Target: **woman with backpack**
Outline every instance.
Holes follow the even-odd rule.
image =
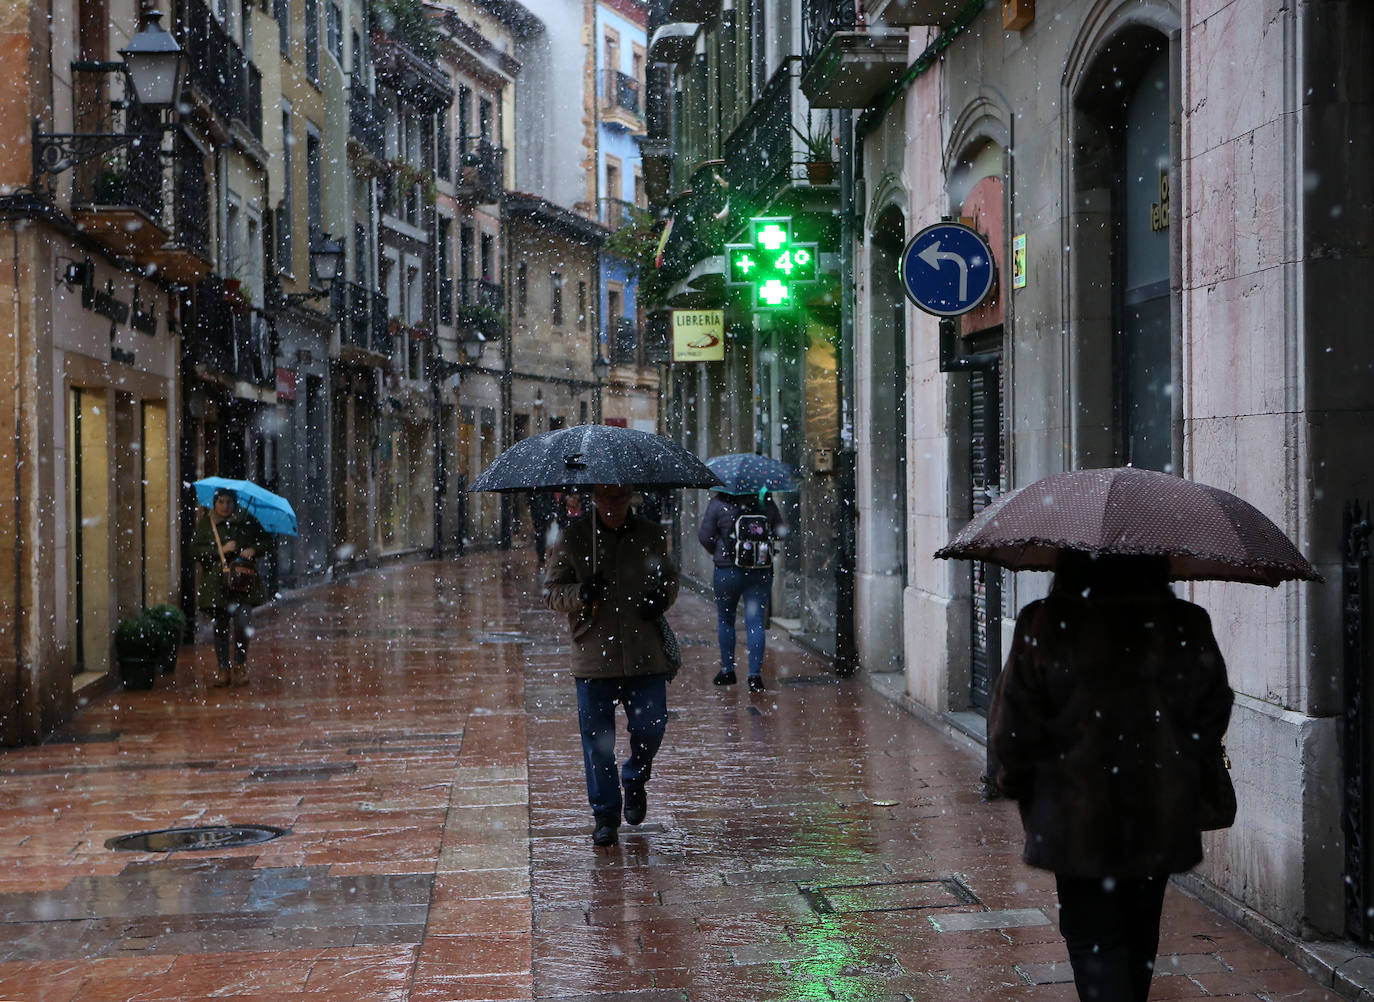
[[[714,564],[713,586],[718,616],[718,637],[721,654],[721,667],[712,684],[719,686],[736,684],[736,616],[740,599],[744,600],[745,623],[749,660],[748,686],[751,692],[763,691],[762,666],[765,648],[767,614],[773,579],[772,559],[775,542],[785,532],[781,513],[771,498],[762,492],[758,495],[730,495],[716,492],[706,508],[698,534],[699,543],[712,555]]]

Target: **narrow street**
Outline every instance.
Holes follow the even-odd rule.
[[[979,801],[979,759],[856,680],[836,682],[826,664],[771,633],[764,693],[714,687],[714,612],[701,596],[685,593],[671,614],[687,663],[669,690],[672,719],[649,791],[649,818],[612,849],[593,849],[562,618],[543,609],[529,550],[389,566],[311,590],[259,615],[247,688],[213,689],[210,645],[183,648],[179,666],[151,691],[103,695],[46,745],[0,751],[0,999],[28,1002],[236,999],[419,1002],[526,999],[638,1002],[749,1000],[1074,1000],[1050,878],[1019,863],[1020,827],[1012,804]],[[1293,964],[1185,894],[1170,888],[1154,999],[1336,1000]],[[165,854],[107,849],[106,839],[157,828],[259,824],[287,830],[280,838],[245,847]]]

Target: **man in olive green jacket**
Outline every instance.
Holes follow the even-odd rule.
[[[544,593],[549,608],[567,614],[574,649],[572,670],[577,686],[580,728],[589,801],[595,818],[594,844],[615,845],[621,820],[633,825],[643,822],[647,809],[646,784],[667,723],[666,684],[674,670],[665,652],[659,620],[678,595],[679,578],[661,527],[629,511],[631,487],[620,485],[594,488],[595,517],[574,522],[555,548],[546,571]],[[615,704],[624,705],[631,751],[617,778],[615,756]]]

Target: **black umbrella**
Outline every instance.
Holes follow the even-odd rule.
[[[514,444],[494,460],[469,487],[469,491],[494,492],[575,489],[617,484],[656,488],[717,486],[721,481],[701,460],[668,438],[649,433],[610,425],[583,425],[538,434]]]
[[[934,555],[938,557],[986,561],[1014,570],[1054,570],[1061,551],[1108,555],[1153,555],[1167,557],[1172,580],[1226,580],[1274,586],[1285,580],[1323,580],[1292,542],[1271,520],[1245,501],[1224,490],[1155,471],[1127,467],[1108,469],[1086,469],[1051,475],[997,499]]]

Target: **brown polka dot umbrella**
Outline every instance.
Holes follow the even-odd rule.
[[[1224,490],[1159,472],[1126,467],[1072,471],[1049,476],[1005,495],[979,514],[934,556],[986,561],[1014,570],[1054,570],[1058,553],[1068,550],[1092,554],[1167,556],[1172,580],[1226,580],[1275,586],[1285,580],[1323,580],[1288,538],[1271,520],[1245,501]]]

